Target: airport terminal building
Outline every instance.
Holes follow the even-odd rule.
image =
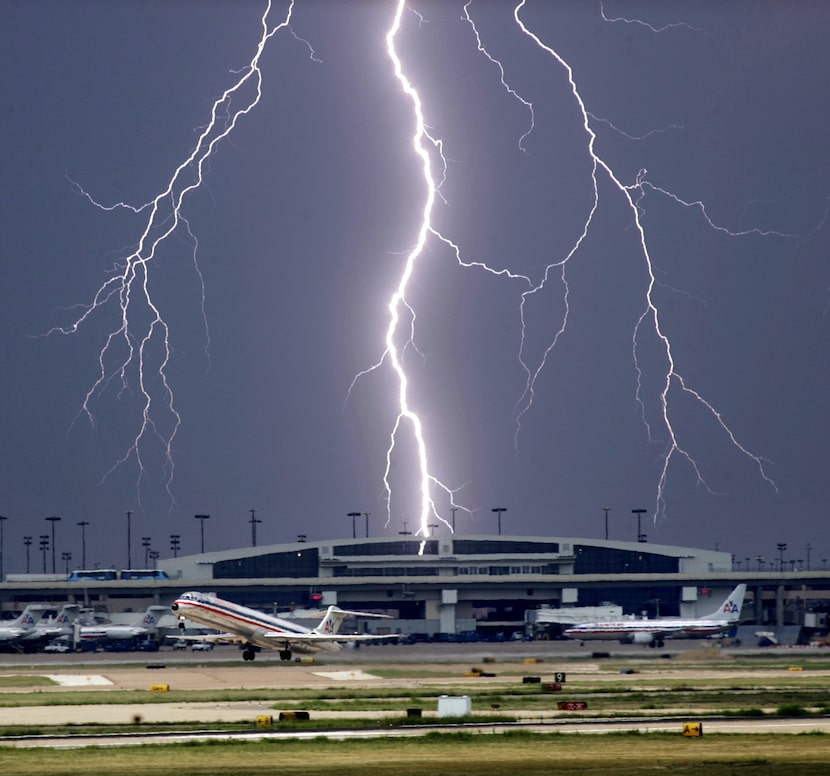
[[[795,625],[826,629],[830,598],[830,571],[792,570],[735,570],[730,552],[645,543],[547,536],[441,535],[424,540],[404,535],[395,537],[333,539],[234,549],[157,560],[156,571],[143,578],[120,570],[90,575],[9,575],[0,585],[0,606],[4,612],[19,611],[28,602],[74,603],[114,613],[137,612],[152,604],[168,605],[185,590],[208,592],[272,614],[332,605],[387,614],[393,619],[370,620],[360,625],[370,631],[455,636],[476,630],[480,635],[510,635],[526,629],[526,623],[541,609],[618,605],[626,615],[699,617],[711,612],[740,581],[749,584],[742,617],[758,624]]]
[[[527,611],[547,607],[599,605],[610,601],[622,606],[626,612],[656,616],[700,616],[734,586],[731,579],[716,580],[717,575],[731,576],[731,554],[652,544],[568,538],[482,535],[478,536],[441,536],[424,541],[409,537],[330,540],[248,548],[167,559],[157,564],[172,579],[262,610],[277,611],[337,604],[345,608],[384,612],[395,619],[369,622],[367,628],[405,633],[454,634],[475,630],[511,633],[524,628]]]

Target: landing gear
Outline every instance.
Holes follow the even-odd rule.
[[[279,654],[281,660],[286,661],[290,661],[292,658],[292,653],[290,649],[286,648],[287,649],[280,650]]]
[[[242,656],[244,661],[253,661],[255,658],[255,651],[252,647],[248,646],[243,650]]]

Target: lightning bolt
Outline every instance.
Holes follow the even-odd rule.
[[[678,22],[666,24],[660,27],[656,27],[649,23],[639,19],[631,19],[624,17],[610,17],[606,15],[604,2],[600,2],[600,10],[603,20],[610,23],[620,23],[643,26],[652,32],[657,33],[663,32],[672,29],[678,29],[680,28],[696,32],[703,32],[703,30],[692,26],[684,22]]]
[[[446,166],[441,141],[431,135],[426,128],[421,100],[418,92],[407,77],[396,48],[396,41],[406,4],[405,0],[398,0],[392,24],[386,35],[386,50],[394,69],[394,73],[402,91],[411,102],[415,126],[412,142],[412,148],[420,161],[425,190],[425,199],[416,241],[406,258],[400,280],[388,303],[389,323],[386,331],[384,359],[388,358],[398,382],[398,398],[399,410],[390,437],[390,444],[387,450],[384,482],[386,490],[387,524],[391,521],[391,503],[392,491],[390,481],[393,454],[402,423],[408,424],[412,431],[417,455],[419,504],[417,516],[419,526],[416,533],[425,539],[430,535],[429,520],[432,515],[449,525],[438,513],[432,494],[433,484],[447,492],[452,503],[453,491],[437,479],[430,471],[422,421],[417,413],[410,407],[408,377],[402,361],[402,354],[397,344],[398,332],[402,317],[409,319],[408,343],[412,343],[414,334],[415,312],[406,301],[406,293],[417,262],[423,253],[428,237],[433,230],[432,223],[433,208],[439,192],[429,146],[439,155],[445,172]]]
[[[661,345],[666,364],[659,396],[660,414],[663,430],[668,438],[657,483],[653,517],[655,521],[666,512],[665,494],[670,465],[675,458],[685,459],[694,472],[698,483],[709,492],[713,492],[703,476],[699,463],[682,443],[676,430],[671,409],[670,396],[675,387],[692,398],[704,408],[739,451],[754,462],[761,477],[777,492],[777,487],[766,471],[768,461],[742,444],[716,407],[689,383],[678,370],[671,342],[662,326],[659,308],[654,298],[655,276],[654,267],[642,218],[642,197],[646,189],[658,191],[684,207],[694,207],[700,211],[709,227],[733,237],[755,234],[763,236],[794,237],[786,234],[756,229],[735,232],[718,225],[709,217],[702,202],[687,202],[666,190],[647,182],[644,169],[633,184],[625,185],[611,166],[596,150],[597,135],[591,125],[591,115],[579,90],[573,68],[557,53],[524,24],[521,14],[527,0],[521,0],[512,14],[520,31],[564,69],[574,99],[582,116],[582,127],[587,139],[585,149],[591,161],[593,194],[593,203],[582,234],[567,258],[559,264],[567,295],[565,267],[586,234],[599,204],[599,176],[601,172],[623,198],[631,214],[648,278],[645,294],[645,307],[636,324],[632,336],[632,357],[637,377],[635,397],[651,440],[652,432],[647,420],[642,383],[643,372],[638,354],[641,330],[647,321]],[[527,400],[519,417],[531,407],[535,380],[544,367],[546,359],[567,326],[567,306],[562,326],[543,356],[536,370],[529,377],[526,392]],[[658,29],[646,24],[654,33],[679,25],[669,25]],[[601,13],[606,21],[619,21],[605,17],[604,9]]]
[[[665,493],[670,465],[675,458],[685,459],[694,472],[698,483],[713,493],[703,476],[699,463],[682,443],[675,429],[669,396],[675,387],[692,398],[703,407],[739,451],[754,462],[762,478],[777,492],[777,487],[766,471],[768,461],[742,444],[716,407],[689,383],[678,370],[671,342],[662,326],[660,312],[653,295],[656,282],[655,271],[642,218],[642,201],[646,190],[656,192],[687,208],[697,208],[710,228],[733,237],[742,237],[750,234],[791,238],[795,235],[757,229],[733,231],[717,224],[709,217],[702,201],[689,202],[670,192],[649,182],[642,170],[633,184],[624,184],[612,167],[596,150],[596,134],[591,121],[599,121],[588,109],[578,87],[573,69],[554,49],[544,43],[523,21],[522,13],[527,1],[522,0],[515,6],[513,16],[516,24],[523,34],[563,69],[582,118],[582,128],[586,138],[585,149],[591,163],[592,202],[581,233],[568,254],[561,260],[548,266],[542,283],[522,295],[522,347],[520,351],[520,361],[527,374],[525,393],[520,400],[517,418],[517,440],[522,417],[532,406],[536,381],[546,365],[548,357],[566,330],[569,312],[566,268],[587,235],[600,203],[599,190],[599,176],[603,175],[623,198],[629,210],[647,273],[644,310],[637,321],[632,334],[632,355],[636,377],[635,399],[641,410],[641,415],[651,440],[653,431],[647,419],[642,385],[643,371],[638,354],[641,331],[647,321],[661,345],[666,364],[659,396],[660,414],[663,430],[668,439],[657,483],[653,517],[655,521],[666,511]],[[529,368],[522,356],[526,329],[524,316],[525,302],[543,288],[552,270],[556,270],[563,288],[564,310],[561,325],[534,369]],[[656,33],[675,27],[693,28],[684,24],[674,24],[659,28],[637,21]],[[632,19],[609,19],[601,7],[603,20],[635,23]],[[610,122],[600,120],[616,129]]]
[[[205,330],[205,348],[208,353],[210,340],[205,311],[205,284],[197,259],[198,242],[183,211],[186,198],[203,185],[206,165],[220,143],[231,134],[239,121],[256,107],[261,98],[262,78],[260,60],[268,42],[283,29],[299,40],[290,27],[294,4],[291,0],[281,21],[270,23],[271,0],[268,1],[261,17],[261,32],[254,55],[245,67],[233,73],[237,78],[213,103],[209,120],[199,131],[195,144],[152,199],[138,206],[126,203],[101,204],[78,184],[73,182],[78,191],[94,206],[108,212],[123,210],[142,219],[134,249],[118,260],[111,274],[71,323],[51,329],[47,334],[73,334],[90,323],[93,316],[114,314],[115,324],[106,336],[98,355],[98,376],[85,395],[76,419],[85,416],[94,428],[96,421],[91,404],[113,380],[120,385],[119,396],[129,392],[136,383],[141,411],[135,435],[126,450],[103,476],[102,482],[117,468],[134,458],[138,469],[137,492],[141,502],[140,485],[145,472],[146,447],[153,437],[161,444],[165,487],[173,505],[174,442],[182,421],[168,376],[168,370],[173,348],[170,329],[152,291],[151,269],[161,258],[162,248],[175,236],[182,236],[192,247],[192,259],[201,289],[201,307]]]

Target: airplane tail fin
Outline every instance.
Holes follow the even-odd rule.
[[[66,604],[61,610],[56,619],[56,624],[64,626],[73,624],[78,619],[80,611],[80,606],[76,604]]]
[[[349,613],[336,606],[329,606],[325,615],[320,623],[314,630],[316,632],[322,635],[332,635],[338,632],[343,620]]]
[[[26,606],[20,616],[10,623],[10,625],[23,627],[26,628],[30,628],[34,626],[36,621],[36,617],[31,606]]]
[[[320,624],[312,630],[322,635],[332,635],[338,633],[340,627],[344,618],[350,615],[362,617],[373,617],[386,618],[388,615],[355,611],[343,610],[336,606],[331,605],[328,609]]]
[[[739,621],[742,606],[746,591],[746,583],[741,583],[733,590],[716,611],[704,616],[704,619],[720,620],[724,619],[735,622]]]
[[[140,621],[140,625],[149,629],[158,627],[159,619],[167,613],[167,607],[155,605],[150,605]]]

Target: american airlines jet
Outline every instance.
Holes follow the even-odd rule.
[[[691,619],[673,618],[646,620],[607,621],[581,624],[563,631],[564,636],[582,641],[589,640],[617,640],[621,643],[647,644],[652,647],[663,647],[665,638],[700,638],[718,635],[734,627],[738,624],[747,585],[742,583],[737,586],[715,611],[700,618]]]
[[[78,604],[64,604],[57,614],[55,607],[47,604],[32,604],[27,607],[18,619],[8,625],[0,628],[0,643],[18,651],[34,650],[38,645],[55,638],[72,634],[73,625],[77,619],[80,608]]]
[[[131,624],[121,624],[107,623],[91,625],[81,625],[78,629],[76,640],[92,641],[105,640],[126,640],[157,633],[158,623],[162,613],[168,611],[165,606],[150,605],[143,615],[139,615],[136,621]]]
[[[247,661],[255,660],[255,647],[278,649],[281,660],[291,660],[293,651],[304,653],[339,650],[344,642],[356,642],[399,638],[397,635],[342,634],[338,632],[343,619],[348,615],[364,617],[387,617],[387,615],[342,610],[336,606],[329,606],[320,624],[312,629],[201,592],[185,592],[170,607],[179,618],[179,627],[184,630],[186,620],[221,631],[217,634],[202,636],[169,636],[187,640],[246,644],[242,658]]]
[[[55,611],[55,607],[45,604],[31,604],[26,607],[21,615],[14,620],[0,627],[0,642],[10,642],[17,641],[26,634],[32,632],[37,624],[42,620],[50,621],[50,614]]]

